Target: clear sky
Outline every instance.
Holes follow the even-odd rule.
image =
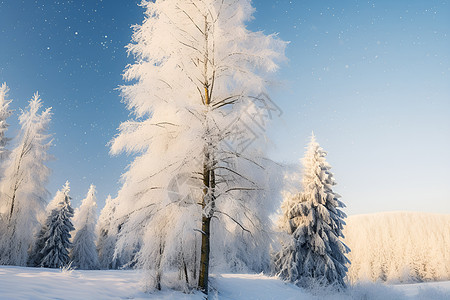
[[[450,213],[450,1],[306,1],[292,0],[268,1],[254,0],[255,18],[249,25],[250,29],[279,34],[282,39],[290,41],[287,51],[288,60],[281,65],[277,83],[271,90],[271,98],[282,108],[283,116],[274,119],[274,125],[268,133],[272,147],[268,153],[273,159],[291,164],[298,164],[310,135],[313,130],[320,144],[329,152],[328,158],[337,181],[336,191],[342,195],[349,214],[397,210],[407,210]],[[71,183],[74,205],[78,205],[92,183],[97,185],[100,207],[109,193],[115,196],[120,187],[119,180],[131,158],[125,155],[109,157],[107,144],[114,136],[120,123],[130,117],[116,89],[123,82],[121,77],[124,67],[133,60],[126,55],[124,47],[130,40],[132,32],[130,25],[143,22],[143,12],[138,0],[121,1],[117,0],[37,1],[0,0],[0,82],[7,82],[16,114],[9,120],[12,125],[8,135],[13,137],[17,132],[16,115],[38,89],[46,106],[52,106],[54,114],[51,131],[54,135],[53,160],[49,166],[54,170],[47,188],[53,195],[68,179]]]

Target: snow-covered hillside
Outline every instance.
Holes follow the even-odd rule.
[[[200,300],[204,298],[201,293],[187,294],[168,290],[151,294],[142,293],[140,282],[142,275],[137,271],[63,271],[56,269],[13,267],[1,266],[0,271],[0,299],[31,299],[35,300],[44,299],[100,299],[104,300],[111,299]],[[275,278],[262,275],[234,274],[213,275],[211,285],[215,290],[212,299],[235,300],[283,300],[324,299],[328,300],[373,299],[430,299],[439,300],[450,299],[450,282],[440,282],[393,286],[369,284],[359,285],[352,287],[345,293],[337,294],[322,290],[313,295],[291,284],[287,284]]]
[[[352,216],[346,220],[347,224],[344,231],[345,242],[352,250],[348,256],[352,264],[349,269],[348,278],[352,283],[360,280],[387,281],[393,283],[399,283],[444,280],[450,280],[450,215],[409,212],[392,212]]]

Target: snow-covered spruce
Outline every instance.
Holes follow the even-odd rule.
[[[39,214],[43,213],[46,198],[48,193],[45,187],[50,171],[44,163],[50,158],[47,152],[51,144],[47,132],[51,117],[50,108],[39,112],[43,105],[37,92],[30,101],[26,111],[22,111],[19,118],[21,129],[17,138],[18,144],[9,156],[5,164],[5,172],[0,184],[0,211],[3,221],[3,227],[0,239],[0,264],[17,265],[26,265],[28,258],[28,250],[33,242],[33,234],[38,224],[37,218]]]
[[[34,267],[38,266],[43,257],[40,251],[44,248],[46,241],[44,237],[48,230],[47,224],[47,220],[50,216],[53,210],[57,208],[59,203],[64,199],[64,195],[69,193],[70,188],[68,181],[67,181],[61,190],[57,191],[54,197],[47,205],[45,212],[46,217],[43,223],[41,224],[40,229],[36,235],[34,246],[30,249],[29,254],[28,266]]]
[[[0,164],[3,164],[4,160],[8,157],[9,153],[6,146],[10,139],[5,136],[5,134],[9,126],[7,123],[7,118],[11,116],[12,112],[9,108],[11,102],[8,98],[8,93],[9,89],[6,83],[0,84]]]
[[[71,266],[78,269],[88,270],[99,269],[99,265],[98,256],[95,243],[96,238],[95,227],[97,219],[96,212],[97,207],[95,194],[96,194],[95,186],[91,185],[86,197],[82,202],[81,207],[75,211],[74,221],[76,232],[72,244],[71,258],[72,264]]]
[[[39,264],[43,257],[41,253],[39,252],[44,248],[46,241],[46,240],[45,236],[48,230],[47,224],[47,220],[41,225],[40,229],[36,235],[35,240],[35,242],[31,249],[30,248],[29,255],[27,265],[31,267],[35,267],[39,266]],[[51,212],[49,213],[47,218],[49,218],[51,214]]]
[[[290,235],[280,251],[274,256],[274,264],[277,275],[283,279],[305,287],[309,287],[317,284],[332,285],[339,287],[346,287],[344,280],[347,270],[346,264],[351,262],[344,256],[351,250],[339,239],[343,237],[342,230],[345,223],[342,219],[347,216],[339,209],[346,206],[339,200],[340,196],[331,190],[335,183],[333,175],[330,171],[331,167],[326,161],[326,152],[321,148],[312,134],[305,156],[302,161],[303,168],[302,186],[304,190],[291,198],[286,199],[282,206],[283,217],[281,222],[283,229]]]
[[[101,210],[96,229],[98,238],[97,241],[97,247],[100,269],[115,269],[120,267],[120,261],[116,258],[114,256],[115,247],[117,238],[118,229],[115,225],[114,221],[116,204],[115,201],[117,199],[112,199],[109,194],[106,200],[104,208]]]
[[[275,203],[266,187],[270,162],[263,159],[264,139],[256,140],[255,132],[259,132],[268,122],[267,100],[264,96],[268,74],[277,70],[277,63],[283,56],[286,43],[271,35],[249,31],[246,26],[254,11],[250,0],[190,0],[186,1],[163,0],[159,1],[143,1],[142,5],[146,10],[146,17],[142,25],[136,26],[129,52],[136,57],[136,62],[125,70],[125,79],[135,83],[122,87],[122,94],[128,107],[138,119],[121,123],[119,135],[112,142],[112,153],[118,153],[122,151],[139,153],[123,177],[123,185],[118,195],[117,226],[119,231],[115,257],[134,258],[138,265],[150,271],[152,280],[147,282],[148,288],[159,288],[165,273],[177,272],[179,280],[171,286],[181,289],[198,287],[207,293],[208,266],[235,271],[263,270],[269,263],[267,230],[271,225],[269,216]]]
[[[59,201],[57,205],[51,212],[46,221],[42,231],[43,234],[38,237],[35,249],[35,257],[33,260],[34,266],[53,268],[59,268],[67,266],[70,261],[69,254],[72,244],[70,241],[71,236],[70,232],[74,229],[72,222],[73,213],[73,209],[71,206],[69,192],[70,190],[68,181],[66,183],[61,191],[57,193],[58,198],[57,201]]]
[[[38,232],[35,239],[35,244],[30,250],[28,265],[34,267],[38,266],[43,257],[40,251],[44,248],[46,241],[44,237],[47,233],[48,229],[47,224],[47,220],[51,215],[53,210],[57,208],[60,202],[64,199],[64,195],[70,192],[69,182],[67,180],[62,189],[57,191],[55,195],[52,200],[48,203],[45,212],[46,219],[42,223]]]

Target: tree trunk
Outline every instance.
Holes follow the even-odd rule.
[[[12,200],[9,216],[8,221],[11,222],[12,216],[13,216],[15,200],[15,193],[12,198]]]
[[[203,168],[203,184],[202,215],[202,237],[200,262],[199,279],[199,289],[208,296],[209,263],[210,259],[210,226],[212,217],[214,213],[215,199],[214,193],[215,187],[215,174],[213,168],[214,155],[211,152],[213,146],[206,135],[207,142],[204,159]],[[204,65],[204,93],[205,91],[204,100],[205,106],[209,107],[211,99],[211,95],[210,84],[208,80],[208,63],[209,59],[208,30],[208,23],[207,16],[205,16],[204,33],[205,42]],[[206,134],[209,134],[208,124],[206,122]]]
[[[202,221],[202,236],[201,257],[200,264],[199,287],[203,293],[208,294],[208,289],[209,267],[210,245],[210,226],[211,218],[207,217],[203,214]]]
[[[211,217],[209,212],[210,198],[210,175],[209,158],[209,154],[207,151],[205,154],[205,161],[203,167],[203,185],[204,183],[202,206],[202,235],[201,254],[200,263],[199,284],[199,288],[203,293],[208,294],[208,287],[209,267],[210,245],[210,229]]]
[[[9,215],[8,222],[11,222],[14,211],[15,201],[16,196],[16,192],[18,188],[17,181],[16,181],[13,192],[11,199],[11,206]]]

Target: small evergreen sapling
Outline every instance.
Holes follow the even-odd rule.
[[[56,207],[51,212],[43,228],[47,229],[37,242],[38,246],[43,244],[42,250],[36,249],[38,252],[38,256],[36,260],[36,265],[42,267],[55,268],[59,268],[67,266],[70,260],[69,255],[69,251],[72,246],[70,241],[71,235],[70,233],[74,228],[71,220],[73,216],[73,209],[71,206],[69,193],[70,189],[67,181],[61,193],[59,193],[60,197],[62,198]]]
[[[326,152],[321,148],[312,134],[305,156],[302,161],[304,169],[302,181],[303,191],[290,199],[285,200],[282,206],[283,216],[282,224],[284,229],[290,237],[289,241],[283,246],[281,251],[275,255],[275,266],[278,276],[285,280],[293,282],[301,286],[310,287],[315,284],[324,285],[334,285],[340,288],[345,287],[344,278],[348,270],[346,266],[350,262],[345,255],[351,250],[339,239],[343,237],[342,230],[345,223],[343,219],[347,216],[339,209],[346,206],[339,200],[340,196],[331,189],[336,184],[333,175],[330,171],[331,167],[325,160]]]
[[[95,236],[96,212],[97,206],[95,192],[96,194],[95,186],[91,185],[86,197],[82,202],[80,208],[76,211],[75,218],[75,223],[77,231],[73,240],[73,246],[71,254],[72,262],[72,266],[76,268],[86,270],[99,269],[99,265],[98,256],[95,243],[96,235]]]

